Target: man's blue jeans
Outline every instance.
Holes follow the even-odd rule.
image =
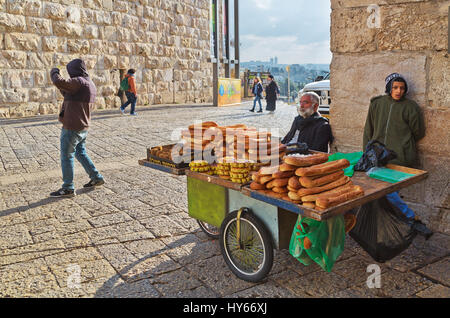
[[[256,106],[256,102],[260,103],[259,104],[259,108],[260,106],[259,110],[263,110],[262,109],[261,97],[258,95],[256,95],[253,102],[253,106],[252,110],[254,110]]]
[[[395,206],[398,207],[401,212],[408,218],[414,218],[415,214],[408,206],[400,197],[397,191],[392,193],[386,195],[386,196],[389,202]]]
[[[91,180],[102,180],[103,176],[98,172],[89,156],[87,155],[85,146],[88,130],[80,131],[67,130],[63,128],[60,137],[60,153],[63,181],[64,183],[62,187],[63,189],[74,190],[74,185],[73,181],[74,177],[74,157],[79,161],[89,176]]]
[[[124,103],[120,108],[123,110],[125,110],[126,107],[131,104],[131,107],[130,114],[134,114],[135,110],[136,103],[137,101],[137,97],[133,93],[126,91],[125,93],[127,98],[127,102]]]

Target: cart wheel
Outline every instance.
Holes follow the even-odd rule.
[[[214,226],[199,220],[197,220],[198,223],[202,231],[208,235],[210,237],[214,239],[218,239],[220,234],[220,229]]]
[[[271,270],[273,263],[273,246],[271,237],[263,223],[246,208],[244,208],[240,217],[239,226],[240,239],[238,242],[238,211],[234,211],[228,214],[222,223],[220,230],[220,245],[222,254],[227,265],[236,276],[246,281],[253,282],[257,282],[264,278]]]

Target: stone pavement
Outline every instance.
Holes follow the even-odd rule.
[[[121,116],[117,110],[99,111],[94,114],[87,145],[90,156],[106,179],[105,186],[91,190],[77,190],[77,197],[66,199],[51,199],[47,195],[60,187],[59,150],[60,125],[54,115],[23,119],[0,120],[0,297],[275,297],[450,297],[449,255],[450,237],[437,232],[428,242],[418,237],[407,250],[391,261],[381,264],[381,288],[368,288],[366,282],[371,273],[366,270],[370,264],[377,264],[348,236],[346,240],[346,248],[330,274],[326,273],[318,265],[303,266],[285,250],[275,251],[274,266],[266,279],[256,284],[239,280],[228,269],[221,255],[218,242],[207,237],[187,214],[186,179],[139,166],[136,161],[146,157],[146,147],[169,143],[174,128],[187,126],[196,120],[215,121],[221,125],[241,123],[258,127],[280,127],[280,135],[285,135],[295,115],[295,107],[280,103],[275,115],[248,113],[249,103],[232,107],[218,108],[202,105],[188,105],[137,107],[139,117]],[[75,180],[78,189],[89,179],[77,162]]]

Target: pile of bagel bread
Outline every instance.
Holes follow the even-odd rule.
[[[286,147],[278,142],[271,143],[271,133],[267,132],[260,132],[254,127],[248,127],[242,124],[238,124],[229,126],[219,126],[216,122],[209,121],[191,125],[186,129],[180,132],[183,144],[188,144],[193,151],[203,151],[214,150],[217,159],[228,158],[241,159],[249,160],[255,163],[268,163],[272,160],[277,161],[285,155],[284,151]]]
[[[342,159],[336,161],[328,162],[328,155],[323,153],[314,153],[316,154],[306,155],[296,154],[288,155],[283,158],[283,163],[278,166],[263,167],[256,173],[251,176],[253,181],[249,187],[254,190],[258,190],[270,195],[305,206],[305,207],[317,210],[324,210],[356,198],[364,194],[363,189],[359,186],[353,184],[349,177],[344,175],[343,169],[347,168],[350,164],[348,160]]]

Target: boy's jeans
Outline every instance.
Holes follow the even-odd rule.
[[[63,180],[64,183],[62,187],[63,189],[74,190],[74,185],[73,181],[74,175],[74,157],[79,161],[89,176],[91,180],[102,180],[103,176],[98,172],[93,163],[86,152],[85,144],[88,131],[87,130],[76,132],[78,131],[69,130],[62,128],[60,139],[61,164]]]
[[[129,105],[131,104],[131,107],[130,114],[134,114],[135,110],[136,103],[137,101],[137,97],[133,93],[126,91],[125,93],[127,97],[127,102],[124,103],[120,108],[123,110]]]
[[[408,206],[400,197],[397,191],[392,193],[386,195],[386,196],[389,202],[400,209],[403,214],[408,218],[413,219],[415,216],[415,214]]]

